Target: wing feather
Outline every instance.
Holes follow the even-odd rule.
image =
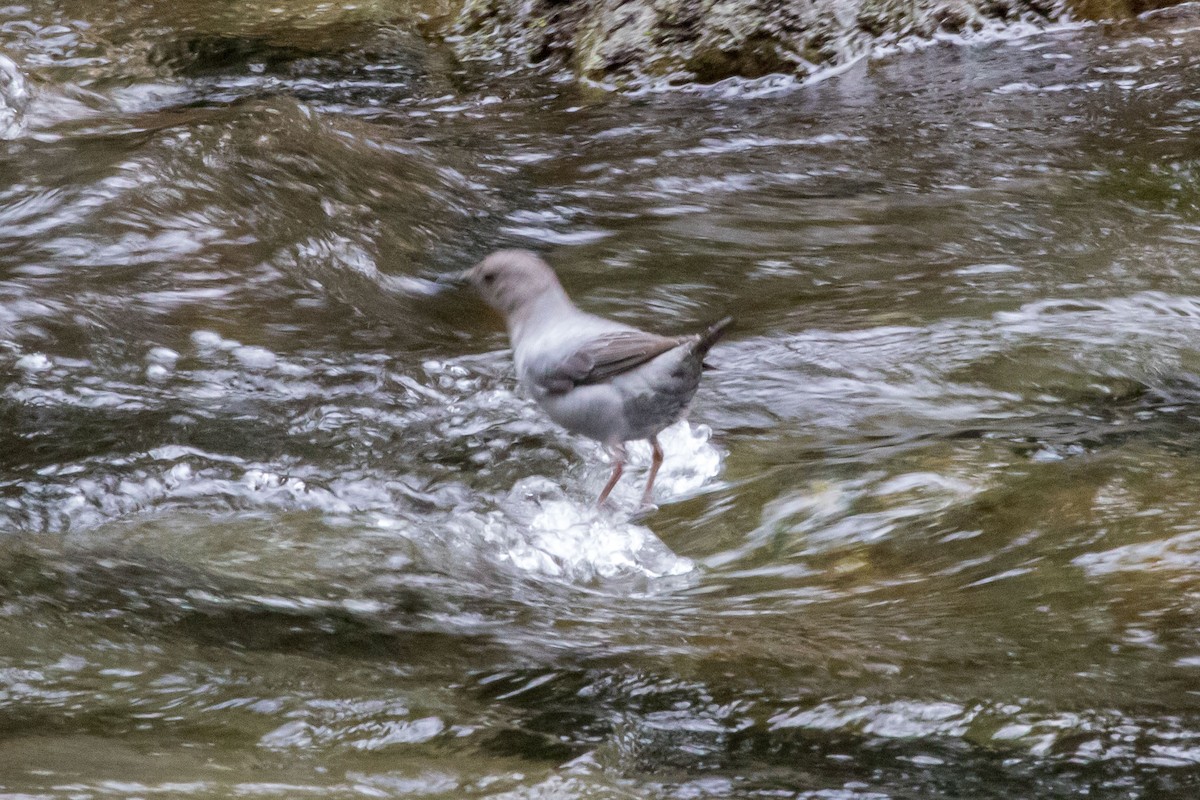
[[[690,337],[667,337],[635,330],[604,334],[590,340],[541,375],[537,381],[551,394],[563,393],[577,386],[599,383],[631,370],[684,343]]]

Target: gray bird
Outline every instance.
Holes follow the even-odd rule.
[[[596,504],[602,505],[623,473],[626,441],[648,439],[654,453],[642,503],[649,507],[653,485],[664,456],[656,434],[685,416],[699,383],[705,355],[733,321],[728,316],[697,335],[674,337],[650,333],[579,310],[567,295],[550,266],[532,252],[514,249],[494,252],[472,268],[447,278],[452,282],[470,284],[489,305],[505,317],[519,379],[550,418],[568,430],[597,440],[613,455],[614,469]]]

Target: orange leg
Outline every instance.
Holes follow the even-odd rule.
[[[619,444],[610,448],[610,452],[614,460],[614,466],[612,474],[609,480],[600,495],[597,501],[597,506],[603,506],[610,493],[623,474],[625,456],[625,452],[623,446]]]
[[[650,441],[652,448],[652,463],[642,500],[642,507],[650,506],[652,494],[653,485],[664,458],[662,449],[656,437],[651,436]]]

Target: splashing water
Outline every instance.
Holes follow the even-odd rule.
[[[30,99],[30,94],[26,80],[19,67],[12,59],[0,53],[0,139],[14,139],[24,132],[24,115]]]

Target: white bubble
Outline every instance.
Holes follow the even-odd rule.
[[[51,369],[53,367],[53,363],[50,358],[40,353],[32,353],[21,357],[16,363],[17,368],[30,372],[39,372]]]
[[[173,366],[180,356],[178,352],[169,348],[160,346],[156,346],[149,351],[146,356],[146,360],[154,364],[158,364],[166,366]]]
[[[223,337],[219,333],[208,330],[199,330],[193,332],[190,337],[192,342],[198,349],[206,351],[216,350],[233,351],[242,345],[239,341]]]
[[[243,366],[253,369],[269,369],[275,366],[277,362],[277,356],[267,349],[256,346],[239,346],[233,349],[232,354]]]

